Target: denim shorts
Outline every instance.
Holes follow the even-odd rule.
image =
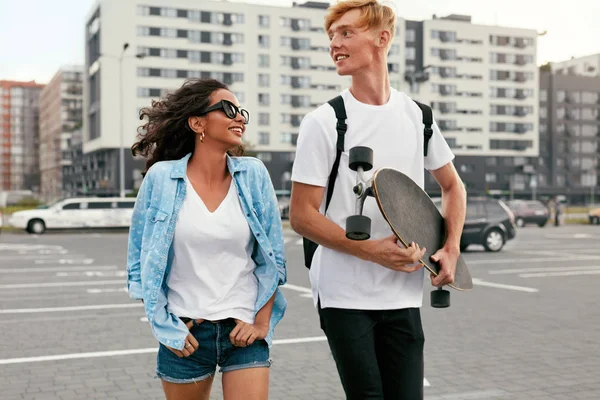
[[[180,358],[161,343],[157,357],[157,376],[165,381],[175,383],[190,383],[204,380],[214,375],[218,364],[222,373],[242,369],[262,367],[270,367],[269,348],[265,340],[259,340],[246,347],[236,347],[231,342],[229,336],[236,324],[232,318],[218,321],[205,321],[199,324],[194,323],[190,331],[196,339],[199,345],[197,349],[191,356]]]

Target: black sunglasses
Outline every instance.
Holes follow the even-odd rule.
[[[209,107],[200,115],[204,115],[212,111],[222,110],[229,119],[234,119],[238,113],[241,115],[244,120],[244,124],[249,124],[249,112],[245,109],[239,108],[231,102],[227,100],[222,100],[217,103]]]

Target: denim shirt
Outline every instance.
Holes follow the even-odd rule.
[[[135,204],[129,234],[127,265],[127,287],[130,298],[143,300],[146,314],[154,335],[159,342],[167,346],[182,350],[189,331],[185,324],[176,316],[167,311],[168,278],[174,254],[172,243],[179,211],[186,195],[185,177],[190,153],[180,160],[158,162],[149,169],[141,185]],[[287,277],[283,245],[283,233],[277,199],[267,169],[260,160],[248,157],[227,157],[227,167],[235,183],[242,209],[255,240],[252,258],[256,265],[254,272],[258,282],[258,293],[255,305],[255,313],[259,311],[275,293],[275,297],[266,342],[271,346],[274,327],[283,317],[287,303],[279,287],[285,283]]]

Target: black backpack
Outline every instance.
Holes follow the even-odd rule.
[[[338,171],[341,155],[344,149],[344,139],[347,128],[346,122],[347,116],[343,99],[340,95],[328,101],[328,102],[334,110],[337,120],[336,129],[337,133],[336,156],[328,182],[328,187],[326,201],[326,205],[324,213],[326,213],[332,197],[334,186]],[[428,150],[428,144],[433,134],[433,117],[432,110],[429,106],[413,100],[421,110],[423,115],[424,131],[424,156],[427,156]],[[318,244],[304,237],[303,242],[305,266],[310,269],[314,254],[318,247]]]

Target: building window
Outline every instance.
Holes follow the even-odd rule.
[[[592,92],[582,92],[582,102],[585,104],[594,104],[598,103],[599,95],[598,93]]]
[[[269,48],[270,46],[270,36],[268,35],[258,35],[258,44],[260,48]]]
[[[267,54],[259,54],[259,60],[258,58],[259,67],[269,68],[270,66],[270,56]]]
[[[258,101],[259,105],[268,106],[270,105],[270,95],[267,93],[259,93],[258,96]]]
[[[270,143],[270,136],[269,132],[258,132],[258,144],[261,145],[269,145]]]
[[[261,87],[269,87],[270,85],[270,78],[268,74],[259,74],[258,77],[258,86]]]
[[[496,182],[497,178],[496,173],[486,173],[485,176],[485,181],[488,183],[492,183]]]
[[[406,31],[405,42],[409,43],[417,41],[416,40],[416,31],[412,29],[407,29]]]
[[[548,100],[548,91],[544,89],[543,89],[541,90],[540,91],[540,102],[547,102]]]
[[[564,103],[566,98],[566,92],[563,90],[558,90],[556,93],[557,98],[557,102],[560,103]]]
[[[258,124],[262,126],[267,126],[270,124],[270,120],[269,115],[268,113],[259,113],[259,120]]]
[[[412,47],[406,47],[405,50],[405,59],[408,60],[415,60],[416,58],[416,48]]]
[[[269,28],[270,24],[270,17],[267,15],[259,15],[258,18],[258,23],[261,28]]]
[[[235,92],[235,91],[233,92],[236,97],[240,103],[244,103],[245,101],[245,93],[243,92]]]
[[[291,143],[292,141],[292,133],[286,132],[282,132],[284,133],[280,133],[280,143]]]
[[[271,162],[272,160],[272,154],[270,153],[257,153],[257,158],[264,162],[265,163]]]

